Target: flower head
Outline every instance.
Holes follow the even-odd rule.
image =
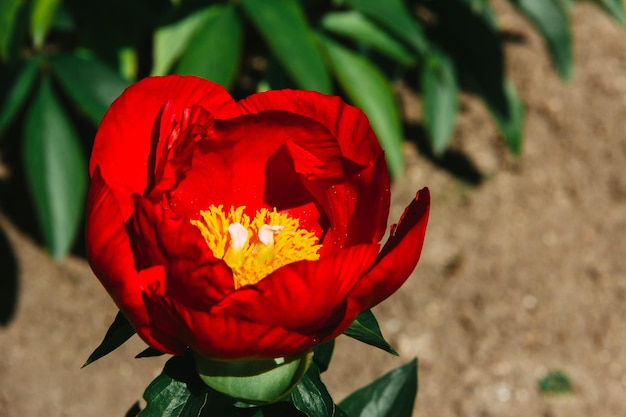
[[[94,144],[90,165],[92,181],[88,198],[87,229],[88,258],[94,272],[141,337],[155,349],[181,355],[188,347],[203,357],[219,360],[260,360],[299,355],[343,332],[360,312],[375,305],[397,290],[414,268],[420,256],[429,210],[429,190],[420,190],[382,248],[378,245],[385,233],[389,208],[389,179],[383,153],[363,113],[337,98],[309,91],[282,90],[256,94],[236,103],[221,86],[193,76],[149,77],[131,86],[114,102],[102,120]]]

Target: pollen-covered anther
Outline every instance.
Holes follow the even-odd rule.
[[[299,227],[299,220],[290,217],[286,214],[264,208],[257,211],[252,219],[244,213],[245,207],[230,208],[227,215],[222,206],[212,206],[207,210],[200,211],[201,220],[190,220],[198,228],[215,257],[223,260],[232,270],[236,289],[257,283],[280,267],[298,261],[319,259],[319,251],[321,247],[315,234]]]

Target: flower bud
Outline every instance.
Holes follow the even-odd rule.
[[[278,401],[290,393],[308,369],[312,356],[311,351],[301,356],[252,361],[222,361],[209,359],[194,353],[197,372],[204,383],[213,389],[243,402],[259,405],[268,404]]]

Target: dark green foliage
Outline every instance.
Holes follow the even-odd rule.
[[[338,404],[350,417],[380,416],[391,417],[411,417],[418,389],[417,370],[417,360],[415,359],[405,365],[393,370],[366,386],[354,392]]]
[[[122,313],[118,312],[114,320],[101,343],[92,353],[83,365],[84,367],[110,353],[120,346],[135,334],[135,330]],[[149,348],[137,356],[148,356],[148,354],[144,354]]]
[[[0,140],[10,128],[21,135],[24,165],[43,241],[51,254],[60,259],[70,250],[80,228],[85,185],[86,155],[97,125],[110,103],[132,82],[149,75],[162,75],[174,72],[202,76],[226,86],[238,98],[266,88],[300,88],[345,95],[346,99],[365,110],[385,152],[391,174],[398,177],[403,171],[402,145],[404,137],[401,114],[391,87],[398,79],[421,94],[424,132],[435,157],[443,157],[454,133],[460,91],[469,91],[482,99],[512,153],[522,152],[524,107],[513,84],[508,80],[504,65],[503,40],[490,0],[345,0],[339,1],[303,0],[251,0],[206,2],[199,0],[101,0],[87,3],[77,0],[7,0],[0,2],[0,76]],[[556,72],[565,80],[573,74],[572,44],[569,15],[577,0],[509,0],[540,32]],[[626,24],[623,0],[593,0],[622,27]]]
[[[383,337],[376,319],[372,312],[370,310],[366,310],[359,315],[344,333],[346,335],[362,342],[379,348],[397,356],[398,354],[388,342]]]
[[[417,392],[417,361],[414,360],[386,374],[350,395],[339,404],[335,404],[320,377],[319,369],[314,362],[289,397],[279,402],[263,406],[255,406],[232,399],[204,385],[195,372],[192,356],[188,355],[184,357],[174,357],[167,362],[162,373],[148,386],[144,393],[146,407],[138,413],[139,417],[195,417],[204,416],[227,417],[271,417],[275,416],[316,417],[353,417],[366,416],[389,417],[411,417]]]
[[[38,89],[27,111],[24,130],[23,155],[28,187],[35,205],[35,209],[46,245],[53,258],[60,259],[68,252],[79,229],[87,185],[86,160],[77,135],[69,119],[57,98],[48,76],[44,75],[40,81]]]

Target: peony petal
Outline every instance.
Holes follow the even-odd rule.
[[[142,291],[157,282],[163,282],[165,274],[163,268],[151,268],[138,273],[134,266],[134,259],[125,227],[118,205],[111,190],[102,178],[97,167],[94,172],[88,198],[86,221],[87,257],[90,265],[94,272],[120,309],[135,329],[149,344],[162,351],[167,352],[171,350],[169,346],[163,345],[148,337],[149,320],[142,298]]]
[[[164,292],[169,297],[173,297],[194,309],[209,309],[234,289],[234,282],[231,269],[221,260],[214,257],[197,227],[193,226],[188,219],[178,217],[164,204],[154,204],[149,200],[135,195],[135,212],[129,226],[132,246],[139,269],[162,264],[167,270],[167,279]]]
[[[150,316],[154,338],[165,338],[178,337],[186,343],[190,348],[204,357],[221,360],[254,360],[275,358],[302,354],[311,348],[317,342],[311,337],[288,331],[282,328],[253,323],[230,316],[210,313],[191,309],[173,300],[155,294],[146,298],[146,303]]]
[[[352,163],[354,177],[346,180],[347,184],[327,183],[311,184],[307,186],[316,201],[320,201],[333,226],[333,236],[328,236],[325,251],[361,243],[379,242],[385,233],[389,211],[390,197],[388,172],[381,148],[370,126],[367,118],[361,110],[345,103],[340,98],[309,91],[280,90],[258,93],[238,102],[245,112],[254,113],[272,109],[289,111],[313,119],[327,127],[339,144],[342,156]]]
[[[350,309],[360,311],[370,308],[381,302],[388,297],[402,285],[413,271],[420,257],[430,210],[430,196],[428,188],[424,188],[417,193],[416,197],[405,210],[397,226],[392,227],[392,234],[382,249],[375,265],[369,273],[355,286],[354,291],[350,294],[351,304]]]
[[[156,199],[162,194],[175,188],[191,166],[191,161],[196,143],[201,140],[210,138],[213,133],[214,119],[213,115],[202,107],[195,105],[183,110],[182,119],[173,109],[171,99],[163,108],[161,119],[161,126],[159,138],[153,149],[149,163],[150,172],[148,176],[148,183],[145,194],[152,199]]]
[[[148,183],[149,159],[153,145],[160,135],[160,115],[165,104],[171,101],[171,113],[182,115],[184,109],[198,104],[217,118],[229,118],[238,116],[241,111],[225,89],[218,85],[203,79],[191,76],[169,76],[165,77],[150,77],[132,85],[113,103],[101,121],[94,143],[90,164],[91,175],[99,165],[103,177],[112,190],[118,202],[122,216],[128,219],[132,209],[130,197],[133,193],[143,194]]]
[[[204,140],[199,142],[192,160],[192,167],[176,189],[170,193],[171,207],[181,216],[197,219],[200,210],[206,210],[212,204],[216,205],[223,204],[225,208],[243,206],[252,213],[262,207],[275,207],[279,210],[287,210],[309,204],[313,201],[309,193],[301,184],[300,177],[294,170],[294,164],[286,152],[286,143],[309,144],[307,149],[313,170],[319,170],[318,165],[330,164],[329,175],[341,175],[336,169],[333,159],[339,151],[333,138],[324,127],[315,121],[285,112],[265,112],[254,115],[250,115],[227,121],[215,121],[214,140]]]
[[[345,247],[361,244],[378,243],[382,238],[389,211],[389,185],[387,181],[384,155],[380,154],[377,162],[369,164],[356,173],[346,178],[343,182],[321,181],[304,182],[307,188],[328,217],[330,225],[329,231],[323,242],[324,246],[321,251],[322,256]]]
[[[226,297],[211,313],[235,317],[239,319],[274,327],[279,327],[302,334],[313,335],[320,340],[331,334],[336,334],[346,329],[335,330],[338,324],[343,321],[345,312],[345,299],[355,285],[372,266],[378,254],[379,244],[369,244],[350,247],[314,262],[304,261],[291,264],[279,269],[255,285],[242,288]]]
[[[305,116],[322,124],[337,138],[343,156],[359,165],[363,165],[376,160],[382,151],[365,115],[362,111],[355,107],[348,105],[338,97],[311,91],[283,90],[273,90],[252,95],[245,99],[238,102],[243,111],[249,113],[256,113],[268,110],[282,110]]]

